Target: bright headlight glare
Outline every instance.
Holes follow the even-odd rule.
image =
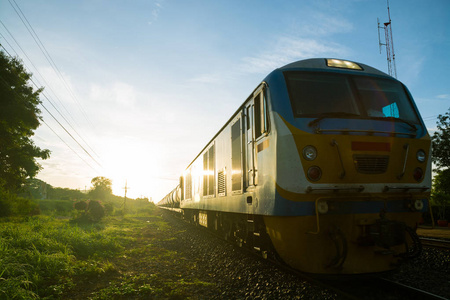
[[[426,160],[426,155],[424,151],[423,150],[419,150],[416,155],[418,161],[422,163],[423,162]]]
[[[317,151],[315,147],[310,145],[309,145],[305,147],[304,146],[303,152],[303,156],[306,160],[311,161],[313,161],[317,156]]]
[[[362,70],[362,67],[356,63],[344,60],[334,59],[327,59],[326,62],[327,62],[327,66],[330,67],[340,68],[358,70]]]

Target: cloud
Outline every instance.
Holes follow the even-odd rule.
[[[120,82],[116,82],[110,86],[100,86],[95,84],[91,86],[90,94],[90,98],[95,102],[113,102],[120,105],[125,106],[133,106],[135,103],[137,98],[137,94],[136,90],[133,86],[126,83]]]
[[[450,99],[450,94],[440,94],[442,95],[437,95],[436,98],[441,99]]]
[[[252,57],[244,57],[243,62],[242,69],[247,72],[254,73],[265,73],[269,71],[282,66],[288,63],[299,60],[308,58],[326,56],[343,56],[350,51],[344,46],[331,42],[322,42],[315,39],[287,37],[280,37],[273,49],[268,49],[256,56]]]
[[[403,56],[401,61],[397,69],[398,78],[402,78],[400,80],[408,86],[413,86],[421,77],[423,73],[423,67],[426,63],[425,59],[421,53],[417,51],[412,50],[413,53],[407,54]]]
[[[219,74],[203,74],[201,75],[196,77],[189,80],[191,82],[202,83],[209,84],[213,83],[217,83],[222,80]]]
[[[148,25],[151,25],[158,20],[159,16],[160,13],[163,6],[162,7],[162,3],[165,1],[163,0],[162,0],[155,1],[154,6],[154,7],[151,12],[150,19],[148,22]]]
[[[320,36],[329,35],[337,33],[344,33],[351,32],[354,28],[352,23],[343,18],[333,17],[333,15],[316,12],[311,15],[300,24],[300,30],[304,36],[310,35],[315,36]]]

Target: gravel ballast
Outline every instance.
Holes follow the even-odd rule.
[[[195,227],[186,223],[169,212],[161,210],[162,217],[172,227],[174,235],[172,239],[157,242],[159,246],[177,252],[179,256],[195,264],[195,268],[189,270],[192,274],[206,282],[212,283],[209,287],[197,291],[193,290],[190,296],[194,299],[341,299],[336,293],[319,285],[307,281],[264,260],[258,259],[245,251],[231,244],[212,235],[203,228]],[[449,251],[425,248],[421,256],[404,264],[397,272],[387,275],[388,278],[416,288],[424,290],[450,299],[450,255]]]

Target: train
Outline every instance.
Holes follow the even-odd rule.
[[[396,269],[402,262],[419,254],[422,248],[415,232],[423,213],[428,210],[431,185],[431,146],[430,137],[411,94],[403,83],[379,70],[364,64],[348,60],[331,58],[312,58],[291,63],[271,71],[180,175],[179,185],[159,202],[159,206],[177,211],[185,220],[213,231],[239,246],[250,248],[263,256],[276,259],[299,271],[318,275],[375,274]]]

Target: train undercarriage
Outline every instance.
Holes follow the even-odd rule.
[[[266,231],[266,228],[263,217],[259,215],[222,212],[212,211],[203,211],[188,209],[183,209],[182,214],[184,220],[196,226],[201,226],[206,228],[227,241],[240,247],[246,248],[260,254],[263,258],[268,258],[280,260],[273,246],[269,236]]]
[[[183,209],[182,216],[188,222],[196,226],[201,226],[206,228],[227,241],[240,247],[246,248],[262,256],[289,266],[307,273],[324,274],[352,274],[351,269],[360,269],[354,265],[359,264],[363,258],[372,262],[365,261],[368,265],[387,264],[377,272],[377,267],[371,266],[376,273],[397,268],[402,261],[416,256],[420,253],[421,247],[420,242],[412,229],[400,222],[382,219],[375,221],[374,225],[364,227],[365,230],[357,229],[360,233],[357,238],[351,238],[347,229],[346,234],[338,227],[332,226],[323,231],[322,237],[309,233],[300,243],[298,238],[297,242],[287,243],[294,248],[281,250],[287,256],[283,259],[276,249],[280,250],[280,246],[275,247],[272,241],[270,232],[273,220],[268,219],[266,224],[264,217],[259,215]],[[304,268],[297,262],[293,262],[298,259],[303,260]],[[370,273],[363,269],[353,274]],[[304,260],[306,255],[312,258]],[[297,257],[301,253],[302,258]],[[319,262],[313,265],[313,261]],[[288,226],[293,227],[299,228],[299,226]],[[320,254],[314,253],[319,250]],[[374,253],[373,258],[370,253]],[[362,258],[357,258],[360,254]]]

